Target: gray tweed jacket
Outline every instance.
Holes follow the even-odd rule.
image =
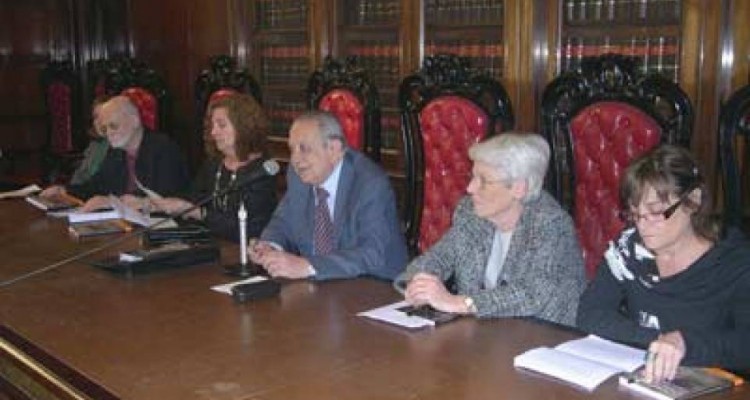
[[[512,237],[502,272],[494,289],[483,289],[485,267],[490,254],[495,228],[490,222],[479,217],[473,211],[473,206],[468,196],[461,200],[454,214],[452,227],[435,245],[408,265],[406,271],[396,278],[396,285],[403,287],[414,274],[423,271],[437,275],[444,281],[454,274],[458,293],[472,297],[476,305],[478,317],[501,317],[530,316],[570,326],[574,326],[579,297],[585,286],[583,259],[571,218],[549,194],[543,192],[538,199],[527,203]]]

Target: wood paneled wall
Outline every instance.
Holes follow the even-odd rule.
[[[120,55],[131,56],[146,62],[165,78],[171,94],[171,134],[180,142],[195,167],[201,156],[195,101],[194,82],[200,70],[207,67],[210,56],[225,54],[236,56],[241,66],[251,66],[254,58],[251,40],[253,29],[252,0],[0,0],[0,146],[7,158],[30,152],[40,153],[47,141],[42,91],[39,85],[39,72],[48,60],[71,59],[82,71],[82,79],[86,84],[85,63],[89,60]],[[693,11],[684,31],[686,42],[683,59],[691,61],[681,72],[681,81],[694,102],[697,110],[694,150],[711,171],[716,169],[716,126],[720,104],[732,91],[748,82],[750,72],[750,0],[685,0],[684,5]],[[539,130],[537,111],[542,90],[552,77],[555,63],[553,48],[557,31],[554,7],[556,0],[506,0],[508,17],[504,35],[510,38],[506,56],[510,62],[503,82],[511,94],[520,130]],[[310,52],[311,65],[319,65],[324,56],[336,50],[334,0],[308,0],[312,11]],[[403,70],[417,67],[422,53],[422,32],[418,23],[423,0],[404,0],[407,5],[404,12],[405,26],[401,45]]]
[[[32,179],[40,175],[42,166],[41,154],[47,144],[47,131],[44,117],[45,113],[44,98],[40,82],[40,74],[48,60],[58,60],[75,58],[74,43],[75,32],[72,20],[74,1],[38,0],[27,1],[0,1],[0,149],[2,156],[0,160],[0,173],[12,173],[27,179]]]

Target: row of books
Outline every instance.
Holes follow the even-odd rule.
[[[495,78],[502,76],[503,66],[503,56],[504,46],[500,43],[488,41],[483,41],[471,43],[463,41],[445,41],[436,43],[434,42],[428,43],[425,47],[425,55],[446,54],[455,54],[460,56],[469,58],[471,66],[482,71]]]
[[[297,28],[304,28],[307,20],[307,0],[255,0],[255,7],[257,26],[262,29],[265,28],[286,28],[290,27]]]
[[[578,69],[583,58],[596,56],[608,53],[620,54],[639,58],[641,71],[646,73],[655,72],[662,74],[668,78],[678,82],[679,75],[679,64],[680,42],[679,38],[660,36],[658,37],[637,37],[618,39],[607,37],[586,38],[580,37],[567,37],[563,38],[560,54],[562,70],[573,70]]]
[[[502,24],[504,17],[503,0],[425,0],[425,20],[429,25],[430,23],[439,24],[444,23],[474,25]]]
[[[307,107],[305,103],[301,101],[296,102],[292,101],[275,101],[271,100],[266,107],[266,111],[270,121],[271,127],[271,131],[274,135],[281,136],[286,136],[292,121],[298,116],[307,110]]]
[[[609,24],[613,22],[629,24],[676,24],[680,22],[682,10],[682,0],[565,0],[563,8],[563,20],[569,24]]]
[[[342,2],[346,4],[344,8],[346,22],[351,25],[389,24],[390,23],[398,24],[400,16],[401,6],[400,0],[357,0],[355,4],[350,7],[350,0]]]
[[[265,84],[284,84],[293,83],[297,84],[302,88],[308,78],[310,73],[309,60],[306,58],[288,58],[284,59],[272,58],[261,58],[261,81]]]

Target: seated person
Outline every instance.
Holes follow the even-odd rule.
[[[585,285],[583,259],[571,218],[552,197],[541,189],[550,156],[549,145],[540,135],[528,133],[501,133],[472,146],[468,155],[473,162],[472,177],[467,188],[468,196],[460,201],[454,213],[452,226],[441,239],[423,254],[412,261],[394,285],[404,292],[406,301],[415,306],[426,305],[445,312],[475,315],[480,318],[528,316],[567,325],[574,324],[578,298]],[[444,284],[450,278],[454,279],[458,294],[451,294]]]
[[[340,125],[332,114],[324,112],[312,112],[298,117],[292,124],[289,135],[289,146],[291,153],[291,167],[287,171],[287,191],[262,235],[260,241],[254,241],[248,249],[251,260],[260,265],[272,276],[295,279],[304,278],[324,279],[345,278],[367,275],[390,280],[402,271],[407,259],[406,245],[400,226],[393,191],[388,178],[382,169],[362,154],[347,147],[346,140]]]
[[[239,240],[238,215],[239,206],[243,202],[249,215],[246,223],[248,236],[258,236],[269,220],[276,206],[275,177],[259,172],[267,158],[266,138],[269,128],[269,123],[260,105],[250,96],[242,94],[234,94],[213,102],[209,105],[206,115],[206,125],[205,144],[208,160],[202,167],[194,180],[189,194],[183,198],[177,197],[150,200],[156,210],[161,210],[173,215],[185,211],[201,201],[214,197],[209,203],[188,213],[186,217],[204,221],[212,233],[224,238],[235,241]],[[217,197],[215,195],[240,182],[247,182],[241,188]],[[249,176],[260,176],[248,182]]]
[[[577,322],[580,329],[611,339],[647,347],[649,352],[644,375],[646,380],[654,382],[674,378],[678,365],[715,366],[739,370],[750,370],[750,244],[736,231],[721,239],[717,224],[711,217],[710,194],[702,174],[688,150],[671,146],[662,146],[647,153],[629,166],[622,180],[621,197],[631,224],[609,248],[595,278],[581,297]]]
[[[71,177],[70,184],[79,184],[84,182],[91,178],[98,170],[108,151],[109,146],[100,117],[101,106],[107,101],[107,97],[99,97],[93,100],[91,113],[92,121],[92,125],[89,131],[90,141],[83,154],[83,158]]]
[[[164,134],[153,132],[145,132],[136,106],[126,96],[115,96],[101,106],[100,116],[110,148],[96,173],[89,179],[84,182],[60,186],[50,186],[40,194],[45,197],[54,197],[66,193],[85,200],[84,210],[93,210],[109,206],[108,195],[124,196],[123,200],[132,205],[138,203],[132,195],[138,193],[137,180],[148,188],[166,196],[173,196],[186,188],[189,179],[185,160],[178,146]]]

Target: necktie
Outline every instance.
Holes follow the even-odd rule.
[[[316,187],[315,189],[317,201],[314,217],[314,246],[316,255],[324,255],[330,253],[333,249],[333,231],[334,231],[327,202],[329,194],[326,190],[320,187]]]

